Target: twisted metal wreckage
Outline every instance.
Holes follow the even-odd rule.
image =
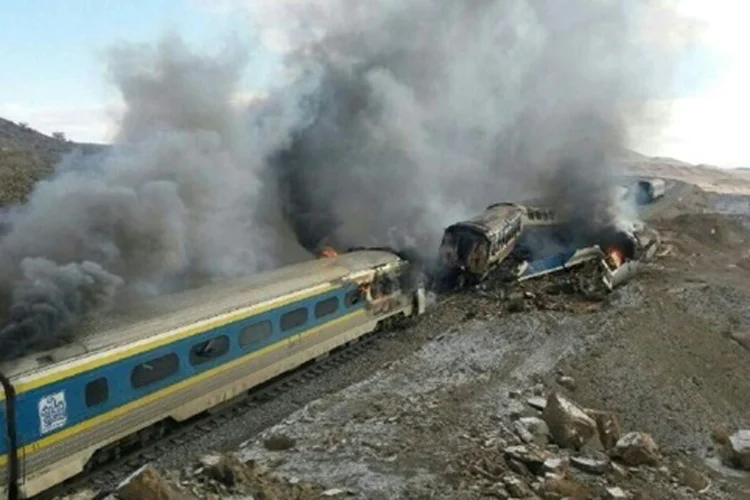
[[[587,273],[587,288],[592,292],[611,292],[616,288],[631,279],[637,272],[642,263],[651,259],[655,254],[659,244],[659,235],[653,230],[644,229],[631,232],[622,231],[621,235],[627,238],[632,244],[633,252],[629,256],[622,248],[612,247],[604,249],[599,245],[576,249],[569,249],[544,258],[532,261],[523,261],[516,269],[516,280],[521,282],[542,277],[554,273],[579,269],[587,265],[592,272]]]
[[[585,235],[586,244],[597,243],[591,246],[577,247],[569,237],[577,232],[572,221],[549,207],[503,202],[488,206],[483,213],[472,218],[452,224],[445,229],[439,252],[437,282],[441,289],[454,290],[481,283],[486,280],[493,269],[502,269],[503,280],[520,282],[575,269],[582,289],[595,294],[610,292],[635,275],[640,263],[654,256],[659,240],[657,232],[642,227],[629,230],[620,229],[610,224],[602,224],[598,235]],[[653,204],[665,195],[666,183],[661,179],[640,180],[627,186],[620,186],[613,193],[616,203],[634,203],[638,206]],[[549,246],[565,248],[551,255],[539,255],[539,251]]]

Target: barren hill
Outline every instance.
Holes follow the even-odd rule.
[[[64,154],[77,150],[85,154],[91,154],[106,146],[71,142],[62,138],[58,139],[43,134],[22,124],[18,124],[0,117],[0,206],[22,202],[26,197],[34,183],[51,173]]]

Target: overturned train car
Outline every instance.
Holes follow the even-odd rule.
[[[445,229],[439,252],[438,265],[438,288],[444,289],[459,288],[482,281],[490,272],[507,258],[513,251],[522,231],[525,212],[522,206],[511,203],[497,203],[488,207],[482,214],[474,218],[451,225]]]

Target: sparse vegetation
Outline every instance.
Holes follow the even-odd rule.
[[[26,198],[36,182],[51,174],[63,155],[76,149],[80,149],[86,154],[99,151],[105,146],[90,144],[79,144],[68,140],[63,132],[57,132],[51,137],[34,130],[25,122],[16,123],[0,118],[0,206],[22,203]]]

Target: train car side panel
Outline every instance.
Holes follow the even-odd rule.
[[[271,337],[258,340],[242,349],[238,344],[240,335],[249,326],[266,321],[276,326],[286,312],[302,307],[308,310],[314,307],[315,300],[292,304],[260,316],[245,319],[119,362],[24,393],[19,400],[19,443],[26,455],[25,468],[27,474],[32,474],[67,456],[66,446],[58,446],[73,436],[83,432],[107,419],[116,419],[136,406],[143,404],[155,394],[160,394],[175,384],[179,385],[213,369],[225,367],[230,360],[239,361],[250,353],[263,354],[266,349],[283,347],[285,339],[305,329],[319,327],[323,322],[311,318],[307,324],[282,333],[276,328]],[[173,355],[177,360],[173,373],[144,387],[134,388],[132,384],[137,367],[161,359],[169,359]],[[219,337],[228,337],[230,345],[225,355],[194,367],[189,361],[192,347]],[[86,404],[88,387],[100,380],[106,380],[108,397],[90,407]],[[343,304],[351,287],[318,298],[324,300],[334,297]],[[362,305],[353,303],[350,308],[338,311],[328,322],[361,309]],[[155,369],[164,370],[164,363],[160,363]],[[64,474],[64,470],[58,470],[56,475]]]
[[[397,314],[420,314],[424,307],[414,290],[403,294],[393,278],[400,266],[385,265],[382,271],[372,270],[359,273],[355,283],[341,284],[333,290],[229,323],[159,347],[25,392],[19,401],[21,430],[19,442],[24,460],[25,482],[22,489],[25,495],[34,495],[80,472],[97,450],[169,417],[179,421],[212,408],[280,374],[295,368],[371,331],[385,318]],[[7,454],[0,457],[0,468],[5,468]],[[377,282],[376,291],[361,284]]]

